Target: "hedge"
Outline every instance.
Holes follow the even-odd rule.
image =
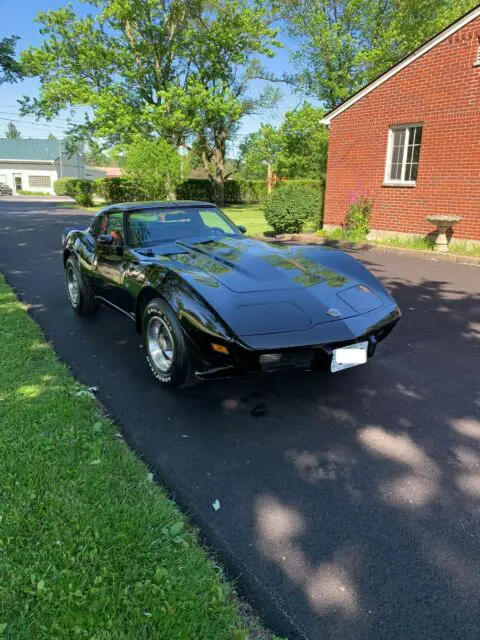
[[[109,203],[113,204],[115,203],[146,200],[145,196],[143,192],[129,180],[125,178],[100,178],[95,181],[95,188],[96,194],[103,198]]]
[[[267,186],[265,180],[249,180],[237,179],[235,180],[226,180],[224,184],[224,198],[226,204],[254,204],[263,203],[267,196]],[[188,179],[181,184],[177,189],[177,199],[198,200],[211,202],[215,202],[215,188],[211,181],[207,179]],[[294,185],[322,189],[322,180],[304,179],[280,181],[275,183],[274,189],[277,189],[287,185]]]
[[[98,178],[94,183],[90,181],[83,181],[94,185],[94,192],[108,203],[115,203],[145,200],[145,195],[142,190],[128,179],[121,178]],[[225,181],[224,196],[226,204],[255,204],[264,203],[267,197],[267,188],[265,180],[248,180],[238,179]],[[182,200],[196,200],[215,203],[215,186],[209,179],[187,179],[177,187],[177,199]],[[75,192],[78,179],[72,178],[61,178],[54,183],[54,190],[57,195],[69,195],[76,199]],[[322,180],[300,179],[275,182],[274,190],[290,185],[316,188],[322,190]]]
[[[187,179],[177,187],[176,193],[179,200],[196,200],[214,202],[215,198],[215,189],[213,183],[207,179]]]

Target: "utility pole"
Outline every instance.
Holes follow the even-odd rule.
[[[62,144],[60,140],[59,141],[59,151],[60,169],[60,178],[63,178],[63,165],[62,148]]]

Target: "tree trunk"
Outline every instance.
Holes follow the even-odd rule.
[[[215,201],[218,206],[224,206],[225,199],[224,196],[225,191],[224,182],[224,167],[225,145],[223,140],[217,140],[215,148]]]
[[[269,194],[271,193],[273,189],[273,185],[275,177],[275,174],[272,168],[272,166],[270,162],[267,165],[267,193]]]
[[[166,182],[165,180],[165,185],[167,193],[167,200],[171,201],[175,201],[176,199],[176,192],[174,188],[172,186],[170,177],[167,177]]]

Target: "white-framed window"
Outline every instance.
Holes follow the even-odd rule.
[[[51,180],[50,176],[41,176],[30,175],[28,178],[29,187],[51,187]]]
[[[412,125],[397,125],[390,127],[389,132],[387,152],[387,159],[385,173],[385,184],[409,185],[414,186],[417,179],[423,128],[422,124],[414,124]]]
[[[474,66],[480,66],[480,39],[479,37],[478,43],[476,59],[475,58]]]

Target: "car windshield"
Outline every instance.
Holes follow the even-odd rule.
[[[214,207],[191,207],[179,208],[175,207],[171,209],[165,208],[151,208],[135,211],[127,215],[127,244],[131,247],[138,248],[151,246],[161,243],[169,242],[192,237],[206,239],[227,235],[240,235],[240,231],[232,223],[220,210]]]

